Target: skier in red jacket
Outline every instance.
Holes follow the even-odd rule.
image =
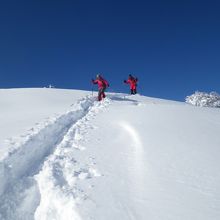
[[[96,80],[92,79],[92,83],[94,84],[98,84],[98,91],[99,89],[98,96],[98,100],[100,101],[106,97],[105,92],[106,88],[109,87],[109,84],[99,73],[96,78]]]
[[[130,74],[129,75],[128,80],[124,80],[124,84],[125,83],[130,85],[130,90],[132,95],[136,94],[137,92],[137,84],[138,78],[134,77]]]

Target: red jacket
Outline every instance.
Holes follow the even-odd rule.
[[[98,84],[98,88],[100,89],[105,88],[109,86],[109,83],[103,78],[99,78],[95,80],[92,80],[93,84]]]
[[[131,90],[136,89],[137,85],[137,83],[138,79],[136,78],[128,78],[130,79],[123,81],[126,83],[130,85],[130,89],[133,89]]]

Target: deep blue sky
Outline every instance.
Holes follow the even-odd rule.
[[[159,0],[146,1],[94,0],[79,0],[73,1],[59,0],[8,0],[0,2],[0,88],[23,87],[41,87],[52,84],[60,88],[69,88],[91,90],[90,79],[98,73],[102,73],[111,83],[110,91],[126,92],[128,89],[122,82],[130,72],[140,78],[139,92],[145,95],[170,99],[181,100],[196,90],[205,91],[220,91],[220,1],[186,0],[179,1]]]

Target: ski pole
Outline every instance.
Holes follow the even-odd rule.
[[[92,84],[92,96],[93,98],[94,87]]]

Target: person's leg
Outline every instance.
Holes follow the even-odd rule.
[[[98,100],[100,101],[104,98],[106,97],[105,92],[104,94],[105,88],[101,88],[99,89],[99,93]]]
[[[133,89],[130,90],[131,96],[133,93]]]
[[[102,98],[104,99],[106,97],[105,92],[105,88],[103,88],[102,91]]]
[[[101,101],[102,97],[102,89],[99,89],[98,96],[98,101]]]
[[[134,94],[138,93],[137,92],[136,87],[134,90]]]

